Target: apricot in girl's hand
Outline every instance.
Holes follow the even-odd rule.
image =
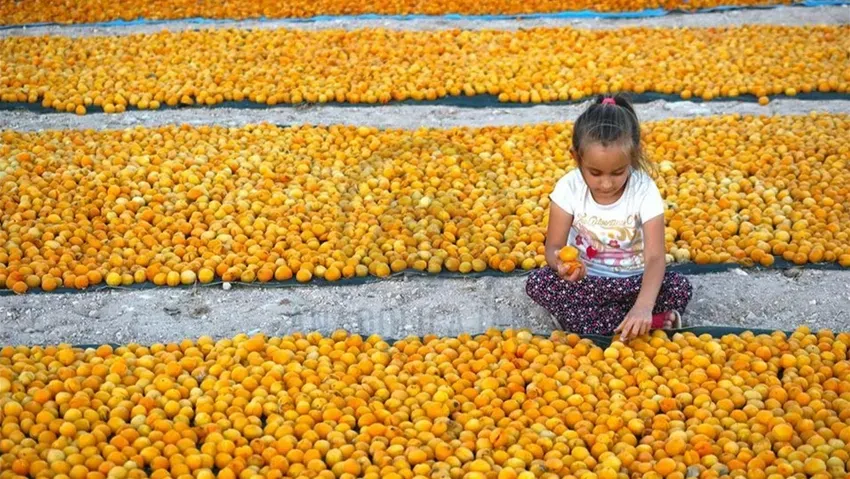
[[[566,263],[572,263],[577,261],[579,253],[578,249],[572,246],[564,246],[559,252],[559,256],[560,260]]]

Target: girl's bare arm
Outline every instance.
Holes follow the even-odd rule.
[[[558,272],[561,277],[569,281],[577,281],[583,278],[585,272],[585,268],[576,268],[570,273],[567,266],[559,258],[558,252],[566,245],[568,236],[574,217],[553,203],[550,203],[550,213],[547,231],[545,249],[545,255],[547,263],[551,268]]]

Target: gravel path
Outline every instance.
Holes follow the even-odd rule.
[[[630,26],[663,27],[703,27],[750,24],[800,25],[817,24],[844,24],[850,22],[850,7],[845,5],[818,7],[781,7],[766,9],[733,10],[722,12],[691,14],[672,14],[660,17],[632,19],[572,18],[523,19],[515,20],[478,20],[472,19],[450,20],[437,17],[433,18],[402,20],[333,20],[313,22],[300,22],[288,20],[269,20],[219,21],[208,23],[200,23],[189,21],[175,21],[160,23],[105,27],[65,25],[28,27],[0,30],[0,38],[14,36],[64,35],[75,37],[159,32],[163,30],[176,31],[204,28],[254,28],[267,29],[284,28],[308,30],[335,29],[382,28],[404,30],[481,29],[506,30],[539,27],[558,27],[567,26],[592,29],[609,29]]]
[[[155,111],[131,111],[120,114],[91,113],[84,116],[62,113],[41,114],[27,111],[9,111],[0,113],[0,129],[35,131],[47,129],[120,129],[138,126],[154,127],[167,124],[212,124],[228,126],[239,126],[261,122],[280,124],[342,124],[411,129],[423,127],[491,126],[516,125],[545,122],[574,121],[586,105],[582,104],[569,105],[498,108],[464,108],[445,106],[394,105],[375,107],[327,106],[298,107],[276,107],[267,109],[207,108],[172,109]],[[812,100],[778,99],[765,106],[750,102],[715,102],[701,103],[656,101],[636,106],[642,121],[654,121],[670,118],[685,118],[736,113],[747,115],[803,115],[813,111],[829,113],[850,113],[850,100]]]
[[[326,333],[338,328],[366,335],[376,333],[388,338],[427,334],[454,335],[464,332],[480,332],[490,328],[528,328],[537,332],[549,332],[554,326],[548,314],[525,295],[523,276],[452,279],[419,277],[392,279],[363,285],[284,288],[236,288],[224,292],[219,285],[201,288],[159,289],[0,297],[0,345],[70,342],[76,344],[169,342],[206,335],[217,337],[260,331],[273,335],[314,331]],[[796,278],[779,271],[745,273],[735,270],[723,273],[691,276],[695,294],[685,318],[687,326],[722,325],[789,330],[804,324],[816,329],[850,330],[850,271],[804,271]]]

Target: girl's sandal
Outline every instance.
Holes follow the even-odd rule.
[[[673,322],[672,325],[672,329],[677,330],[682,328],[683,326],[682,316],[679,312],[679,311],[674,310],[672,312],[674,316]]]
[[[682,329],[682,319],[681,314],[677,311],[673,310],[673,311],[666,312],[653,315],[652,320],[651,329],[667,329],[664,326],[669,314],[673,314],[674,318],[672,323],[670,329]]]

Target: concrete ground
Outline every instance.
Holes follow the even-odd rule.
[[[192,288],[173,288],[0,297],[0,344],[35,344],[67,342],[75,344],[168,342],[208,335],[225,338],[242,332],[262,332],[272,335],[316,331],[327,333],[339,328],[363,334],[378,334],[387,338],[432,334],[451,336],[464,332],[480,333],[489,328],[527,328],[544,334],[556,327],[548,313],[526,296],[524,276],[455,279],[420,277],[401,277],[355,286],[311,286],[280,288],[245,286],[224,291],[221,285]],[[801,325],[850,332],[850,271],[750,271],[735,270],[723,273],[688,276],[694,287],[694,296],[684,317],[686,326],[720,325],[787,330]]]
[[[427,105],[345,106],[329,106],[325,105],[304,107],[281,106],[268,109],[202,108],[171,109],[155,111],[130,111],[120,114],[89,113],[84,116],[61,113],[38,113],[27,111],[5,111],[0,114],[0,129],[35,131],[50,129],[123,129],[137,126],[154,127],[169,124],[186,124],[195,125],[212,124],[235,127],[264,122],[282,125],[304,124],[321,125],[343,124],[372,126],[382,128],[416,129],[422,127],[447,128],[465,126],[496,126],[554,122],[574,121],[588,104],[584,102],[570,105],[542,105],[523,107],[472,108]],[[754,102],[734,101],[714,101],[705,103],[656,101],[636,106],[641,121],[655,121],[670,118],[687,118],[738,113],[744,115],[804,115],[814,111],[822,113],[850,113],[850,97],[846,100],[820,100],[776,99],[764,107]]]
[[[0,30],[0,38],[11,36],[65,35],[74,37],[131,34],[189,30],[205,28],[270,29],[284,28],[305,30],[379,28],[402,30],[488,29],[501,30],[510,30],[541,27],[570,27],[586,29],[610,29],[635,26],[668,28],[673,27],[707,27],[734,26],[747,24],[796,25],[833,25],[850,23],[850,5],[813,7],[787,6],[764,9],[746,9],[694,14],[673,14],[657,17],[622,19],[598,18],[537,18],[494,20],[469,19],[419,18],[406,20],[384,19],[349,19],[308,22],[297,20],[265,20],[217,21],[201,23],[181,20],[152,23],[104,27],[96,27],[80,25],[60,25],[40,26]]]

